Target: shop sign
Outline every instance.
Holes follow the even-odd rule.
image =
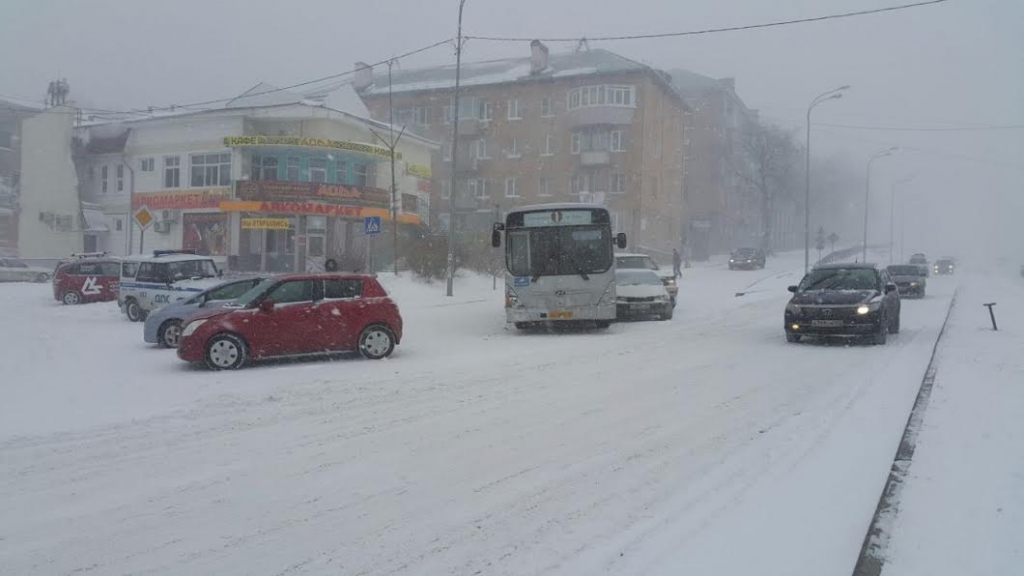
[[[241,228],[248,230],[286,230],[290,229],[291,225],[290,219],[284,218],[243,218],[241,221]]]
[[[432,171],[430,167],[414,164],[406,164],[406,174],[420,178],[430,180],[432,177]]]
[[[297,200],[301,201],[312,200],[332,203],[350,201],[355,201],[381,205],[389,205],[390,201],[387,191],[375,188],[354,187],[334,184],[309,182],[269,181],[238,181],[238,197],[245,200],[279,201]]]
[[[430,192],[432,189],[432,185],[430,181],[424,180],[417,180],[417,190],[423,192]]]
[[[332,217],[355,218],[361,218],[369,216],[380,216],[385,220],[390,220],[390,210],[385,208],[303,202],[257,201],[227,201],[220,204],[220,211],[225,212],[244,212],[289,215],[315,215]],[[421,220],[417,214],[399,214],[398,222],[418,224]]]
[[[224,146],[231,147],[282,146],[324,148],[348,151],[382,157],[390,159],[391,153],[388,148],[366,143],[325,139],[300,137],[256,135],[252,136],[231,136],[223,138]],[[402,154],[396,151],[395,158],[401,160]]]
[[[132,205],[134,209],[145,206],[152,210],[158,210],[169,209],[173,210],[190,209],[216,209],[222,201],[230,200],[232,196],[231,188],[219,188],[214,189],[179,191],[167,191],[143,193],[134,193],[132,200]]]

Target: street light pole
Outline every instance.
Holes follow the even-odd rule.
[[[889,156],[899,150],[897,146],[874,153],[869,160],[867,165],[866,182],[864,209],[863,235],[862,254],[862,262],[866,262],[867,243],[868,235],[869,205],[871,169],[873,162],[878,159],[884,157]]]
[[[466,0],[460,0],[458,15],[458,24],[456,40],[456,63],[452,125],[453,129],[451,157],[451,181],[449,199],[449,210],[446,296],[453,297],[453,283],[455,264],[454,246],[455,242],[455,201],[457,193],[457,174],[456,170],[458,154],[457,142],[458,138],[459,103],[460,81],[461,55],[463,45],[462,26],[463,9]]]
[[[810,241],[810,161],[811,131],[811,112],[818,105],[827,100],[838,99],[842,97],[842,91],[849,89],[850,85],[846,85],[821,94],[812,101],[807,110],[806,120],[805,197],[804,215],[805,217],[805,251],[805,275],[809,269]]]
[[[893,183],[891,187],[890,201],[890,229],[889,254],[890,264],[893,264],[894,252],[894,219],[895,197],[897,185],[911,181],[917,175],[911,175]]]

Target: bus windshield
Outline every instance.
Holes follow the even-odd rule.
[[[513,276],[528,276],[535,279],[542,276],[565,275],[580,275],[584,277],[592,273],[603,273],[611,268],[613,259],[610,231],[604,226],[568,226],[525,229],[508,233],[508,251],[507,266]]]

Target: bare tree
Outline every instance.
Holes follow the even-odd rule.
[[[756,124],[752,124],[739,134],[739,144],[736,154],[730,155],[727,161],[739,179],[756,194],[760,208],[761,226],[761,248],[769,254],[772,250],[773,227],[777,200],[795,192],[799,171],[800,151],[792,133],[777,126]]]

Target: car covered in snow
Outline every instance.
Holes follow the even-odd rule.
[[[122,262],[118,296],[118,304],[129,320],[136,322],[145,320],[148,313],[168,304],[187,299],[220,283],[221,272],[211,258],[181,251],[157,251],[151,256],[128,256]]]
[[[926,277],[930,271],[929,263],[926,255],[922,253],[914,253],[909,260],[909,264],[920,266],[925,270]]]
[[[952,275],[954,272],[955,264],[954,259],[947,257],[935,260],[933,267],[933,270],[936,275]]]
[[[784,311],[784,329],[788,343],[797,342],[808,336],[868,337],[874,344],[885,345],[888,335],[899,333],[901,305],[899,291],[886,270],[869,263],[853,264],[846,263],[817,266],[804,276],[799,285],[788,287],[793,294]]]
[[[121,266],[120,259],[99,253],[76,254],[59,262],[54,271],[52,285],[54,299],[67,305],[117,300]]]
[[[288,274],[265,280],[240,297],[232,304],[219,309],[199,312],[187,319],[178,344],[177,354],[183,361],[202,363],[212,370],[237,369],[254,360],[276,357],[322,355],[346,352],[358,352],[368,359],[381,359],[390,355],[402,339],[403,323],[398,307],[373,275],[322,273],[318,274]]]
[[[20,259],[16,258],[0,258],[0,282],[36,282],[38,283],[50,281],[51,276],[50,270],[44,267],[32,266]]]
[[[178,346],[184,320],[198,311],[219,309],[231,303],[263,281],[262,277],[228,280],[185,300],[169,304],[149,313],[144,322],[143,338],[145,342],[157,344],[162,347],[174,348]]]
[[[728,266],[730,270],[745,269],[750,270],[759,268],[762,269],[766,266],[766,256],[764,251],[758,248],[739,248],[730,254]]]
[[[672,273],[664,271],[649,255],[637,253],[616,253],[615,257],[616,263],[616,270],[649,270],[655,272],[668,292],[673,308],[675,305],[678,292],[678,287],[676,279]]]
[[[901,297],[913,297],[924,298],[926,293],[927,283],[927,276],[926,271],[919,266],[907,264],[900,264],[896,265],[891,265],[886,268],[892,280],[897,286]]]
[[[617,319],[642,318],[650,318],[655,317],[665,320],[670,320],[673,316],[673,305],[672,300],[661,279],[654,271],[634,269],[617,269],[615,273],[616,277],[616,289]]]

